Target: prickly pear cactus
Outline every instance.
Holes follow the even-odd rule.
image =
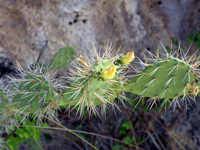
[[[125,87],[125,91],[134,93],[142,97],[149,97],[154,104],[156,99],[164,99],[164,102],[168,101],[177,103],[181,99],[186,100],[190,95],[195,96],[199,91],[199,87],[198,83],[199,73],[198,67],[199,65],[198,58],[195,58],[194,55],[190,57],[186,57],[183,52],[170,54],[165,50],[166,54],[162,59],[158,54],[157,56],[150,54],[154,58],[151,58],[152,62],[151,63],[147,63],[150,59],[146,59],[144,63],[140,59],[140,63],[144,69],[140,71],[131,79],[126,83]]]
[[[112,51],[113,47],[110,45],[105,48],[105,52],[100,57],[97,53],[95,47],[93,53],[97,59],[88,59],[88,57],[80,57],[76,59],[76,62],[73,62],[74,68],[70,69],[70,73],[68,74],[67,79],[71,81],[70,85],[64,90],[63,95],[63,100],[60,105],[72,106],[76,107],[82,112],[84,107],[88,107],[89,112],[96,113],[96,106],[101,105],[104,111],[107,106],[106,105],[110,104],[114,105],[113,101],[117,97],[124,96],[119,94],[123,89],[124,79],[123,81],[124,70],[127,66],[134,58],[133,51],[127,59],[122,60],[128,62],[124,65],[120,60],[122,59],[123,55],[116,54]]]
[[[72,48],[68,46],[64,47],[60,49],[59,50],[55,55],[52,61],[51,62],[50,66],[53,68],[60,68],[65,66],[71,62],[75,57],[76,56],[76,52],[75,49]]]
[[[39,122],[45,113],[48,117],[54,117],[55,113],[54,111],[58,106],[59,100],[60,102],[60,97],[56,90],[58,84],[58,80],[54,79],[53,74],[54,76],[54,71],[48,69],[38,65],[33,68],[29,68],[28,71],[23,70],[20,66],[19,69],[19,73],[21,77],[20,79],[16,78],[10,78],[12,82],[11,83],[11,91],[12,95],[10,103],[10,107],[12,113],[13,111],[13,116],[15,116],[19,117],[23,116],[20,120],[22,121],[27,118],[30,114],[33,118],[37,118]]]
[[[14,127],[12,127],[13,126],[14,126],[17,124],[17,120],[12,117],[13,116],[13,112],[11,108],[9,94],[10,94],[9,89],[9,87],[7,83],[6,79],[0,79],[0,123],[2,127],[0,129],[2,130],[6,129],[4,130],[8,133],[10,133],[10,129],[11,131]],[[11,127],[8,126],[11,125],[12,125]]]
[[[4,86],[3,79],[1,79],[0,84],[0,111],[4,110],[4,108],[8,108],[9,106],[8,93],[6,92],[8,92]]]

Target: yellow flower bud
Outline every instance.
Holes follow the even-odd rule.
[[[193,87],[191,87],[190,83],[187,83],[186,85],[187,89],[188,87],[191,93],[192,91],[192,94],[197,95],[199,92],[199,87],[198,87],[193,84]]]
[[[192,93],[197,96],[197,95],[199,92],[199,88],[198,87],[194,87]]]
[[[122,56],[120,60],[123,66],[124,65],[128,65],[129,63],[135,59],[134,52],[132,51],[133,52],[128,52],[127,54]]]
[[[102,69],[101,73],[101,77],[105,80],[110,79],[114,77],[116,72],[116,66],[112,65],[114,66],[109,66]]]

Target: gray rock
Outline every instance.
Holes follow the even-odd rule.
[[[102,46],[109,41],[116,45],[115,47],[117,48],[122,45],[121,52],[128,51],[135,51],[137,55],[141,55],[141,51],[145,48],[151,51],[156,50],[160,41],[165,45],[170,45],[171,39],[178,39],[182,41],[183,45],[186,44],[185,39],[189,34],[197,25],[200,20],[199,9],[200,11],[200,1],[196,0],[171,0],[167,1],[157,0],[117,0],[71,0],[67,1],[61,0],[48,1],[36,0],[17,1],[11,0],[0,0],[1,4],[0,9],[0,43],[7,55],[15,65],[17,60],[23,66],[32,59],[33,63],[37,58],[38,54],[43,44],[46,39],[50,41],[50,45],[42,57],[41,61],[45,60],[46,65],[51,60],[58,49],[67,45],[71,46],[77,50],[78,55],[87,53],[89,55],[88,48],[92,48],[90,42],[93,40],[98,48]],[[31,44],[35,41],[37,46],[31,48]]]

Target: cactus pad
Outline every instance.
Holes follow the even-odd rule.
[[[65,47],[64,47],[60,49],[59,50],[54,56],[53,60],[51,62],[50,66],[52,66],[52,68],[59,68],[63,67],[67,65],[75,58],[76,54],[76,53],[75,49],[72,48],[68,46],[67,46]]]
[[[94,113],[96,113],[96,106],[102,106],[105,110],[107,104],[114,104],[113,102],[116,97],[119,97],[119,93],[123,90],[123,81],[122,77],[124,72],[123,71],[127,66],[115,63],[120,59],[121,55],[113,55],[112,47],[109,46],[105,48],[105,51],[102,56],[97,55],[95,48],[93,54],[95,54],[96,60],[90,60],[85,57],[81,57],[77,58],[77,61],[72,63],[76,66],[72,69],[70,69],[70,72],[67,77],[69,79],[72,81],[63,93],[63,100],[60,105],[68,105],[76,107],[82,112],[84,107],[88,107]]]
[[[149,97],[154,103],[156,99],[162,99],[173,102],[179,102],[179,98],[185,100],[188,96],[193,95],[193,96],[197,95],[199,87],[198,84],[198,75],[199,73],[197,68],[199,64],[198,62],[198,58],[195,58],[194,55],[190,57],[185,57],[184,52],[170,54],[165,50],[166,53],[165,58],[160,58],[157,54],[157,58],[155,55],[151,54],[153,62],[151,63],[145,63],[140,61],[140,63],[144,69],[140,71],[131,79],[126,83],[125,87],[125,91],[134,93],[142,97]],[[145,61],[148,62],[147,58]]]
[[[171,58],[169,59],[165,59],[161,61],[158,61],[147,67],[135,77],[131,79],[128,83],[130,83],[131,84],[127,86],[126,91],[135,93],[136,94],[143,96],[150,97],[156,97],[165,99],[166,98],[175,98],[176,96],[180,96],[189,91],[189,89],[185,86],[188,82],[191,86],[195,80],[195,76],[190,67],[189,64],[183,62],[177,59]]]
[[[21,114],[25,116],[23,117],[26,117],[31,114],[33,118],[34,117],[41,119],[43,116],[43,114],[51,115],[49,117],[53,116],[55,113],[54,111],[58,105],[60,101],[60,97],[58,93],[56,91],[56,84],[54,84],[56,79],[53,79],[53,76],[54,72],[49,70],[47,68],[36,66],[33,71],[30,67],[28,71],[19,70],[21,74],[22,78],[23,79],[20,79],[12,78],[11,91],[12,89],[13,96],[11,102],[11,106],[12,111],[16,114]]]
[[[51,65],[49,65],[53,67],[51,68],[60,68],[65,66],[71,62],[75,57],[76,56],[76,52],[75,49],[72,48],[68,46],[64,47],[60,49],[59,50],[55,55],[52,61],[51,60]]]

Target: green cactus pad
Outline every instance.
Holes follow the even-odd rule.
[[[71,83],[70,86],[71,87],[67,89],[63,92],[64,96],[63,100],[61,103],[61,105],[76,105],[77,103],[82,101],[82,104],[84,101],[84,105],[87,106],[94,105],[94,106],[108,103],[112,101],[113,101],[113,97],[117,97],[117,94],[113,88],[112,89],[113,83],[110,81],[104,81],[100,79],[98,79],[93,75],[87,80],[83,82],[79,81],[75,83]],[[79,93],[78,89],[79,90],[81,91]],[[120,90],[120,89],[118,91],[122,92]],[[79,87],[81,88],[77,89]],[[82,86],[82,89],[81,87]]]
[[[59,68],[63,67],[67,65],[75,58],[76,54],[76,53],[75,49],[72,48],[68,46],[64,47],[60,49],[59,50],[55,55],[52,61],[51,62],[50,66],[53,68]]]
[[[186,86],[188,82],[191,86],[195,80],[195,75],[191,69],[189,64],[177,58],[172,57],[172,58],[167,59],[163,59],[159,61],[154,62],[153,64],[148,66],[142,71],[137,75],[130,80],[125,86],[125,91],[134,93],[141,96],[144,96],[152,98],[171,99],[182,96],[190,91],[189,90]]]
[[[110,49],[105,49],[105,53],[101,56],[97,56],[97,52],[92,53],[98,58],[95,62],[94,59],[90,60],[84,57],[77,58],[77,63],[73,69],[70,69],[69,75],[68,75],[71,82],[67,88],[63,92],[63,101],[59,104],[66,106],[77,106],[78,110],[82,111],[84,107],[89,107],[90,111],[96,113],[96,106],[101,106],[105,108],[107,104],[113,104],[114,100],[119,96],[119,94],[123,89],[123,85],[124,83],[122,78],[123,70],[127,67],[122,65],[114,63],[119,59],[121,55],[113,55]],[[109,70],[110,67],[114,67],[114,69]]]
[[[93,69],[96,71],[100,71],[100,69],[103,69],[101,68],[106,67],[114,65],[114,62],[112,61],[107,60],[109,59],[101,59],[101,60],[97,62],[93,65]]]
[[[45,78],[39,76],[33,75],[29,75],[25,77],[25,79],[21,82],[20,82],[19,86],[14,88],[17,88],[16,94],[12,101],[15,105],[13,105],[13,109],[15,106],[17,110],[21,112],[29,112],[32,114],[36,113],[39,109],[39,111],[44,111],[46,107],[49,103],[53,103],[56,97],[56,93],[57,93],[54,88],[49,81],[46,81]]]
[[[9,102],[7,93],[3,90],[0,90],[0,110],[4,110],[4,109],[9,107]]]
[[[11,95],[10,106],[10,111],[13,112],[13,118],[16,119],[22,118],[20,119],[23,120],[29,116],[31,116],[38,119],[39,123],[44,116],[44,115],[48,115],[48,117],[55,117],[55,110],[59,107],[59,103],[61,99],[60,94],[56,92],[57,85],[60,85],[60,80],[54,79],[55,71],[48,69],[50,68],[41,67],[38,65],[33,68],[30,68],[26,71],[19,67],[18,71],[20,76],[22,77],[21,79],[15,78],[10,78],[12,82],[11,83],[10,87]]]

